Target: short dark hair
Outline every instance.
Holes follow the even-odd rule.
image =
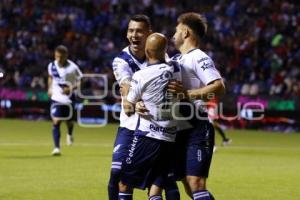
[[[138,15],[133,15],[130,19],[130,21],[143,22],[146,26],[148,29],[149,30],[151,30],[151,22],[149,17],[145,15],[141,14],[136,14]]]
[[[189,27],[194,33],[194,34],[200,38],[201,38],[206,34],[207,30],[207,22],[205,17],[197,13],[193,12],[189,12],[187,13],[181,14],[178,18],[177,22],[180,23],[181,23]]]
[[[63,45],[60,45],[55,48],[55,52],[57,52],[61,54],[68,55],[68,51],[67,47]]]

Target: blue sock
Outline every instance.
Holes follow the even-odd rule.
[[[53,125],[53,131],[52,129],[53,133],[53,136],[54,144],[56,148],[60,148],[60,123],[56,124],[58,125]]]
[[[120,179],[120,170],[115,169],[111,170],[111,171],[108,187],[108,192],[109,200],[118,200],[119,186],[118,186]]]
[[[118,200],[133,200],[132,193],[133,192],[128,193],[130,192],[126,193],[128,192],[119,192],[119,196]]]
[[[201,190],[193,192],[193,200],[214,200],[214,197],[206,190]]]
[[[72,122],[72,124],[67,126],[68,130],[68,134],[72,136],[73,132],[74,125]]]
[[[215,200],[215,199],[211,193],[209,191],[209,193],[211,200]]]
[[[170,181],[167,181],[164,187],[165,191],[165,194],[166,200],[180,200],[180,194],[177,186],[176,181],[172,180],[168,180]]]
[[[178,189],[173,189],[175,190],[165,190],[165,194],[166,200],[180,200],[180,194]]]
[[[151,196],[147,199],[150,200],[163,200],[161,195],[154,195],[152,196]]]

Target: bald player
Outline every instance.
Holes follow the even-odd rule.
[[[165,36],[159,33],[153,33],[147,38],[146,43],[145,52],[148,63],[148,67],[135,73],[132,78],[131,85],[126,101],[123,102],[124,110],[127,115],[132,115],[134,112],[134,107],[137,102],[142,100],[149,111],[148,116],[138,116],[138,124],[134,133],[134,137],[130,145],[128,154],[123,163],[123,169],[121,173],[121,180],[119,190],[119,199],[126,200],[131,200],[133,188],[145,189],[146,187],[150,187],[149,196],[149,200],[158,200],[162,199],[161,193],[167,182],[174,180],[171,168],[171,154],[177,130],[176,122],[172,117],[169,107],[176,102],[172,95],[166,94],[166,86],[171,79],[180,80],[180,76],[179,69],[175,69],[173,65],[166,63],[165,57],[167,46],[167,40]]]

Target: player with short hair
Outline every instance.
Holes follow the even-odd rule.
[[[145,51],[148,62],[148,67],[135,73],[132,78],[131,85],[127,98],[124,100],[123,105],[126,115],[134,114],[135,110],[135,105],[138,101],[142,100],[149,111],[147,116],[139,116],[138,120],[138,124],[134,133],[134,137],[130,145],[130,148],[125,160],[123,162],[123,168],[121,173],[121,177],[119,199],[128,200],[132,200],[132,189],[135,188],[145,189],[146,187],[150,187],[149,194],[149,200],[158,200],[162,199],[162,190],[168,182],[176,181],[171,172],[172,154],[172,146],[174,145],[177,129],[177,121],[172,118],[171,106],[176,102],[176,99],[169,95],[166,91],[168,83],[171,79],[180,80],[180,71],[171,64],[166,63],[165,58],[167,44],[167,40],[165,36],[159,33],[153,33],[147,39]]]
[[[60,122],[65,121],[68,129],[67,138],[67,144],[70,145],[73,143],[73,129],[74,125],[72,120],[73,116],[73,111],[74,91],[78,85],[78,80],[82,75],[82,74],[79,68],[75,63],[68,59],[68,50],[64,45],[60,45],[55,48],[54,54],[55,60],[48,65],[48,94],[51,99],[51,107],[50,111],[53,124],[53,137],[55,149],[52,151],[52,155],[60,155]]]
[[[145,46],[146,40],[148,36],[151,32],[151,25],[150,20],[147,16],[143,15],[135,15],[130,18],[128,26],[127,33],[127,38],[129,42],[129,46],[123,49],[121,53],[114,59],[112,64],[115,77],[119,84],[121,91],[122,101],[124,100],[124,96],[127,96],[132,76],[135,72],[147,67],[147,63],[145,55]],[[122,167],[122,163],[128,151],[128,146],[131,142],[133,138],[133,134],[137,124],[137,115],[135,114],[128,116],[125,113],[122,106],[120,117],[120,124],[115,140],[113,153],[112,158],[112,163],[109,182],[108,187],[108,192],[109,200],[118,200],[120,175]],[[179,196],[178,188],[175,182],[168,187],[171,189],[166,188],[166,196],[171,198],[174,196]]]
[[[193,103],[195,109],[193,114],[194,118],[190,121],[195,128],[189,129],[177,134],[179,143],[176,149],[185,152],[181,154],[183,159],[181,165],[181,173],[187,193],[195,200],[210,200],[214,199],[206,187],[206,180],[208,176],[210,166],[213,153],[214,141],[214,130],[207,118],[207,113],[201,104],[212,96],[216,97],[221,95],[226,91],[220,74],[216,69],[212,60],[207,54],[200,50],[200,44],[201,38],[205,35],[207,28],[206,21],[204,17],[196,13],[184,13],[178,17],[176,31],[173,38],[176,48],[182,54],[175,57],[176,61],[181,67],[182,73],[182,84],[174,81],[169,84],[169,91],[178,94],[183,93],[188,101]]]

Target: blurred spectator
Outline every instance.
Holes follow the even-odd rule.
[[[182,12],[195,11],[206,15],[209,25],[208,33],[202,45],[203,49],[212,57],[226,81],[228,92],[234,94],[256,95],[261,94],[291,96],[300,96],[299,72],[300,58],[300,46],[298,41],[300,37],[300,4],[292,0],[264,0],[260,1],[242,0],[204,0],[200,3],[196,0],[185,1],[173,0],[139,0],[134,3],[129,0],[98,1],[94,0],[57,0],[49,1],[27,0],[2,0],[0,6],[0,66],[5,73],[4,77],[0,79],[0,86],[39,89],[45,90],[47,77],[46,71],[47,63],[51,60],[54,47],[60,44],[66,45],[70,50],[70,59],[75,61],[82,69],[83,73],[104,73],[109,75],[109,84],[114,80],[110,66],[112,58],[128,43],[122,38],[126,33],[126,26],[129,16],[133,14],[142,13],[149,15],[154,25],[153,30],[172,36],[177,16]],[[168,50],[171,56],[176,53],[171,43]]]

